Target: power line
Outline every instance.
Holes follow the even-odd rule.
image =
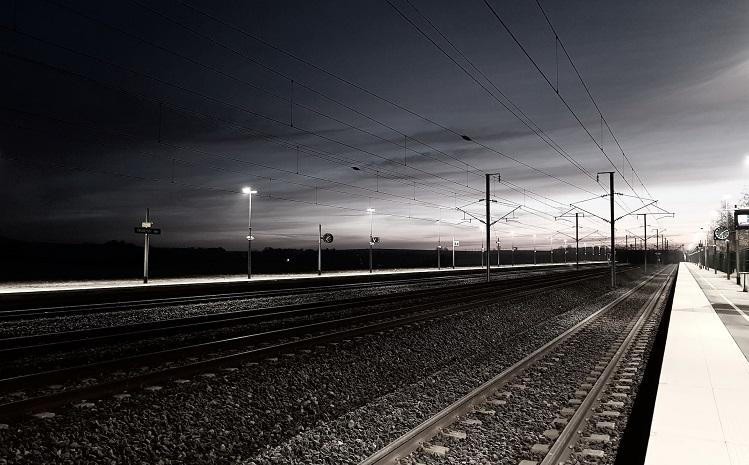
[[[605,151],[602,142],[598,142],[590,131],[567,101],[554,86],[546,74],[540,68],[536,62],[495,9],[487,0],[482,0],[495,18],[516,44],[551,88],[555,91],[555,93],[581,127],[598,148],[614,169],[622,178],[636,196],[636,191],[609,156]]]
[[[135,94],[136,98],[147,100],[155,100],[151,98],[136,94],[134,92],[106,84],[102,84],[101,82],[68,70],[61,70],[61,69],[51,65],[24,57],[20,57],[14,53],[3,52],[2,53],[18,59],[22,59],[26,61],[50,67],[58,71],[63,72],[66,74],[70,74],[109,88],[115,88],[115,90],[131,95]],[[213,116],[202,114],[168,103],[166,105],[176,109],[179,111],[188,113],[194,116],[197,114],[199,117],[222,121],[222,122],[226,122],[225,120]],[[253,134],[257,134],[267,138],[276,138],[274,137],[263,134],[244,126],[239,126],[243,129],[253,132]],[[75,50],[68,50],[74,53],[85,56],[98,61],[105,61]],[[48,44],[48,41],[42,40],[32,36],[30,37]],[[63,47],[56,44],[50,44],[50,45],[66,49],[68,47]],[[160,107],[166,103],[162,101],[158,101]],[[289,141],[284,141],[285,146],[291,145]],[[106,63],[121,68],[123,68],[118,65],[110,63]],[[321,155],[313,153],[313,156],[321,157],[320,156]],[[331,161],[329,157],[322,157],[324,159]],[[137,74],[143,74],[131,71],[133,70],[127,70]],[[20,32],[23,35],[30,36],[30,35]],[[351,160],[344,160],[350,164]],[[266,166],[266,168],[276,169],[275,168]],[[233,124],[231,126],[238,126],[239,125]],[[426,186],[428,186],[422,183],[417,183]],[[533,192],[529,190],[524,190],[528,192]],[[334,161],[339,161],[341,160],[334,159]],[[327,180],[329,182],[333,182],[335,181]],[[356,188],[360,188],[359,186],[355,186]],[[479,190],[473,189],[475,191]],[[203,94],[198,93],[199,95]],[[416,200],[414,196],[414,200]]]
[[[287,122],[265,115],[249,109],[243,106],[221,100],[188,88],[181,85],[170,82],[148,73],[141,72],[99,57],[48,41],[27,33],[16,30],[15,33],[26,36],[39,41],[108,65],[125,71],[132,74],[145,77],[164,85],[178,89],[182,91],[199,97],[208,101],[229,107],[259,118],[267,120],[286,127],[290,127]],[[308,135],[341,145],[347,148],[388,161],[390,160],[375,153],[332,138],[314,131],[304,129],[297,126],[293,129]],[[423,172],[423,173],[463,187],[467,187],[460,183],[438,175],[413,167],[414,170]],[[356,165],[360,164],[360,160],[347,160],[349,166],[352,164]],[[385,173],[388,172],[380,168],[379,173]],[[401,173],[390,173],[399,177]],[[78,14],[78,12],[67,7],[64,7]],[[396,177],[391,177],[392,180],[397,180]],[[49,2],[51,0],[42,0]],[[418,184],[427,185],[423,183]]]
[[[652,196],[629,159],[614,133],[607,120],[603,115],[595,98],[593,97],[588,85],[583,78],[581,74],[567,50],[563,42],[560,38],[556,30],[546,12],[543,8],[539,0],[535,0],[539,9],[542,13],[547,23],[554,34],[557,42],[561,47],[578,78],[580,82],[583,86],[589,98],[595,107],[610,134],[633,172],[641,185],[646,192],[648,196],[653,197]]]
[[[365,129],[356,126],[304,104],[295,101],[291,98],[280,95],[263,87],[215,67],[204,63],[126,30],[108,23],[100,19],[68,6],[52,0],[41,0],[76,14],[88,20],[102,25],[119,33],[152,47],[178,57],[194,65],[218,74],[269,95],[274,98],[289,104],[293,107],[300,107],[315,114],[331,120],[357,131],[387,143],[401,147],[391,140],[382,137]],[[264,118],[275,123],[284,125],[320,137],[324,137],[312,131],[307,131],[290,121],[288,123],[276,118],[271,118],[259,113],[253,112],[253,116]],[[351,149],[358,150],[394,164],[394,160],[369,151],[329,138],[325,140],[341,144]],[[454,181],[405,163],[396,162],[396,164],[406,166],[422,173],[439,178],[443,180],[461,185]],[[200,33],[200,37],[206,38],[216,44],[221,46],[246,59],[247,55],[234,49],[227,47],[207,36]],[[409,149],[413,153],[462,170],[462,168],[414,150]],[[134,3],[168,20],[170,18],[149,7],[134,0]],[[286,77],[292,85],[293,90],[294,80],[290,77]],[[187,27],[176,21],[171,21],[186,29]],[[198,32],[188,29],[192,32],[198,34]],[[479,169],[471,166],[475,170]]]
[[[435,41],[421,28],[389,0],[385,0],[397,13],[458,67],[470,78],[519,121],[546,143],[550,147],[589,178],[594,179],[593,175],[580,163],[556,144],[551,139],[528,115],[507,97],[486,74],[481,71],[446,35],[442,33],[430,19],[419,11],[410,1],[404,0],[407,4],[437,32],[468,64],[473,69],[490,84],[495,91],[509,103],[506,103],[497,96]]]
[[[408,108],[390,99],[380,95],[346,78],[341,76],[261,38],[244,29],[219,18],[186,2],[181,2],[182,5],[203,16],[207,17],[228,28],[262,44],[271,49],[322,73],[389,105],[411,115],[459,138],[514,162],[541,174],[582,191],[593,194],[592,192],[584,188],[524,162],[512,156],[508,155],[473,138],[459,132],[415,111]]]
[[[353,165],[359,165],[359,160],[352,160],[322,150],[285,140],[279,137],[266,134],[262,132],[223,118],[189,109],[160,99],[156,99],[134,91],[110,84],[105,84],[88,76],[43,62],[18,55],[12,52],[0,51],[0,54],[9,56],[22,61],[49,68],[61,73],[74,76],[95,84],[141,100],[153,102],[163,106],[167,106],[180,112],[203,119],[221,122],[223,125],[244,131],[271,141],[280,141],[282,145],[291,148],[295,147],[304,148],[305,152],[315,157],[338,163],[349,168]],[[16,31],[17,34],[29,37],[42,43],[52,46],[98,61],[108,64],[105,60],[38,38],[20,31]],[[409,186],[414,183],[437,193],[443,193],[444,189],[438,190],[432,189],[432,185],[414,180],[408,181],[399,178],[397,173],[393,176],[386,176],[386,178]],[[384,170],[376,170],[362,166],[361,170],[368,170],[378,175],[389,172]],[[112,66],[127,70],[113,63]],[[202,94],[190,91],[200,96]],[[452,195],[455,191],[449,191]],[[476,189],[471,190],[481,192]]]

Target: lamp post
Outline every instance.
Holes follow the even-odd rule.
[[[252,235],[251,216],[252,218],[252,195],[258,192],[250,187],[242,187],[242,193],[248,196],[248,233],[247,237],[248,245],[247,271],[248,279],[252,279],[252,268],[251,247],[252,241],[255,239]]]
[[[564,262],[566,265],[567,261],[567,241],[565,238],[564,243]]]
[[[369,251],[369,272],[372,273],[373,271],[373,246],[374,242],[373,233],[373,216],[375,212],[375,208],[367,208],[367,212],[369,213],[370,217],[370,228]]]
[[[510,232],[511,238],[512,258],[512,266],[516,265],[515,264],[514,255],[516,248],[514,245],[514,235],[515,235],[514,231],[512,231]]]
[[[441,270],[441,248],[442,250],[441,241],[441,237],[440,224],[441,220],[437,220],[438,243],[437,246],[437,264],[438,270]]]
[[[452,240],[452,269],[455,269],[455,242],[454,235],[453,233]]]
[[[553,236],[550,236],[550,263],[553,263]]]
[[[501,246],[501,240],[499,235],[498,234],[496,242],[497,244],[497,264],[498,268],[500,266]]]
[[[537,235],[533,234],[533,262],[535,266],[537,264],[536,257],[536,236]]]

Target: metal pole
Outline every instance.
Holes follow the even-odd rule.
[[[705,259],[704,261],[706,270],[709,270],[708,261],[708,234],[707,229],[709,228],[706,228],[705,245],[704,251]]]
[[[319,224],[318,233],[318,276],[322,275],[321,274],[321,245],[322,241],[321,224]]]
[[[248,196],[249,200],[248,205],[249,205],[248,210],[248,252],[247,267],[248,279],[252,279],[252,258],[251,254],[252,234],[251,220],[252,204],[252,193],[249,193]]]
[[[576,243],[576,268],[580,269],[579,268],[579,213],[577,212],[575,213],[575,217],[576,237],[575,235]]]
[[[643,255],[645,264],[645,273],[649,272],[648,271],[648,214],[643,212],[642,217],[644,221],[643,226],[645,237],[645,254]]]
[[[736,264],[736,281],[737,285],[741,284],[740,270],[741,270],[740,263],[740,259],[739,236],[739,230],[735,228],[735,235],[734,240],[735,240]]]
[[[369,252],[369,273],[373,273],[373,213],[374,212],[370,211],[370,229]]]
[[[486,259],[486,281],[489,282],[490,280],[490,258],[489,254],[490,248],[490,228],[491,224],[490,191],[490,177],[491,175],[487,173],[485,176],[485,192],[486,214]]]
[[[726,239],[726,274],[727,280],[730,280],[731,267],[730,246],[730,238],[731,220],[727,202],[724,205],[726,213],[727,219],[727,226],[729,230],[729,238]]]
[[[441,240],[440,225],[440,221],[442,220],[438,220],[437,225],[438,223],[438,235],[437,256],[437,260],[438,270],[441,270]]]
[[[616,258],[615,235],[615,218],[614,195],[614,172],[610,172],[610,213],[611,217],[610,232],[611,236],[610,238],[611,250],[610,254],[611,264],[611,288],[616,287]]]
[[[147,232],[144,236],[144,257],[143,280],[143,284],[148,283],[149,269],[149,235]],[[146,213],[145,222],[147,223],[149,222],[150,210],[148,207]]]
[[[455,241],[454,236],[453,234],[452,241],[452,269],[455,269]]]
[[[499,268],[500,264],[501,246],[501,241],[498,235],[497,240],[497,265]]]

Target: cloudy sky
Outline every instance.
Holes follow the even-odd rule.
[[[572,224],[556,217],[577,206],[586,211],[580,234],[593,244],[608,236],[608,225],[593,215],[608,217],[608,176],[596,183],[596,172],[616,170],[617,241],[643,234],[642,217],[624,216],[631,211],[650,212],[648,234],[664,229],[672,245],[692,242],[723,197],[739,195],[749,170],[749,3],[742,1],[540,1],[558,35],[559,43],[536,1],[469,0],[461,2],[416,0],[217,2],[197,0],[182,1],[4,1],[0,17],[3,81],[0,93],[0,194],[4,202],[0,237],[63,242],[140,241],[131,229],[140,223],[147,206],[164,233],[157,244],[244,249],[248,200],[240,188],[253,186],[253,231],[259,247],[314,247],[318,223],[336,236],[336,247],[366,247],[371,224],[383,247],[429,248],[454,236],[466,248],[481,247],[481,224],[470,215],[483,215],[484,173],[501,173],[501,180],[491,182],[494,221],[493,236],[508,245],[547,247],[575,234]],[[590,99],[564,51],[568,52],[594,100]],[[658,211],[675,212],[674,219],[659,217]]]

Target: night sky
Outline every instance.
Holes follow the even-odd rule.
[[[246,185],[259,190],[253,201],[254,247],[315,247],[318,223],[336,236],[334,247],[367,247],[372,207],[374,234],[382,237],[382,247],[430,248],[455,236],[467,250],[481,247],[481,225],[469,215],[481,215],[485,172],[501,172],[501,182],[492,182],[494,220],[521,206],[492,229],[505,246],[558,245],[574,231],[569,222],[553,220],[575,202],[594,215],[608,216],[608,176],[596,183],[596,172],[616,170],[617,217],[654,199],[676,218],[648,217],[649,228],[665,229],[672,245],[691,242],[725,195],[738,196],[749,168],[749,1],[541,1],[541,5],[561,38],[558,44],[536,1],[489,1],[499,20],[483,0],[451,1],[403,0],[351,1],[189,1],[183,2],[3,0],[0,15],[2,82],[0,93],[0,194],[3,204],[0,237],[55,242],[141,241],[133,231],[149,206],[155,223],[165,231],[154,245],[244,248],[247,223]],[[608,225],[587,213],[581,233],[597,244],[608,235]],[[617,225],[617,239],[623,243],[625,234],[642,234],[641,219],[628,215]],[[565,55],[563,44],[628,159],[622,154]]]

